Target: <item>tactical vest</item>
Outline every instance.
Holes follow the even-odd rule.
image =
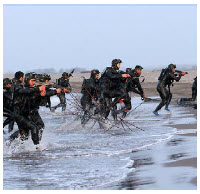
[[[168,72],[168,68],[164,69],[163,68],[158,79],[159,80],[163,80],[163,79]]]

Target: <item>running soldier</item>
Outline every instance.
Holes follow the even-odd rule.
[[[177,82],[181,79],[181,77],[185,75],[187,73],[185,72],[181,72],[176,74],[176,65],[172,64],[170,64],[169,63],[168,68],[162,69],[161,73],[158,79],[157,90],[159,93],[162,100],[160,104],[159,104],[153,112],[153,115],[154,113],[157,117],[159,115],[158,112],[165,104],[165,108],[164,110],[170,113],[170,111],[168,108],[168,107],[170,103],[172,98],[172,94],[170,91],[170,87],[175,79],[176,83]],[[168,89],[166,88],[168,85]]]
[[[107,67],[103,74],[102,75],[102,79],[104,79],[104,81],[103,86],[104,84],[103,91],[103,96],[105,100],[106,107],[105,114],[105,118],[107,118],[111,109],[115,119],[117,119],[117,114],[131,109],[131,107],[129,97],[125,87],[126,78],[131,77],[128,73],[124,72],[119,70],[122,62],[120,59],[115,59],[112,61],[112,65],[111,67]],[[119,110],[116,110],[115,108],[117,103],[120,102],[121,99],[125,100],[124,101],[125,107]],[[112,99],[112,98],[115,98],[113,102]]]
[[[81,99],[81,103],[84,114],[81,120],[81,123],[84,124],[88,121],[89,117],[90,110],[94,107],[96,107],[95,112],[94,114],[99,112],[99,106],[100,106],[98,102],[100,93],[99,78],[99,70],[95,69],[91,71],[91,75],[89,79],[84,79],[83,81],[81,93],[83,94]],[[93,101],[95,102],[92,102]]]
[[[60,103],[57,105],[53,107],[51,107],[51,111],[54,112],[57,108],[62,107],[62,111],[65,111],[66,109],[66,102],[65,93],[70,93],[71,91],[71,87],[69,83],[69,81],[71,76],[72,75],[65,72],[63,72],[62,77],[58,79],[57,84],[63,88],[64,88],[63,92],[56,95],[59,97]]]
[[[61,92],[61,89],[52,90],[47,93],[45,84],[38,87],[35,87],[35,82],[36,74],[34,73],[27,73],[25,76],[24,81],[24,85],[25,86],[21,85],[16,86],[15,90],[14,99],[14,112],[13,116],[18,126],[19,130],[14,133],[10,136],[10,142],[19,136],[20,136],[21,140],[23,141],[27,140],[29,135],[29,130],[31,133],[32,140],[37,149],[42,137],[42,133],[44,128],[44,123],[41,118],[38,112],[42,97],[54,95]]]

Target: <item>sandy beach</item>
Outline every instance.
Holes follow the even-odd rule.
[[[132,169],[123,180],[117,181],[98,187],[94,187],[90,189],[99,189],[116,190],[120,189],[147,190],[196,190],[197,188],[197,110],[191,106],[185,107],[177,105],[177,99],[181,97],[191,97],[191,88],[193,81],[197,74],[196,70],[189,70],[187,75],[181,79],[179,83],[175,83],[171,90],[173,96],[171,104],[169,108],[172,107],[175,112],[172,112],[172,115],[164,115],[164,120],[168,120],[166,126],[175,129],[176,133],[169,137],[165,140],[150,146],[148,146],[142,149],[134,150],[127,155],[135,162],[127,168]],[[156,90],[157,78],[159,75],[160,71],[156,71],[152,72],[148,71],[143,71],[143,75],[145,76],[145,81],[142,85],[144,89],[146,96],[150,98],[159,96]],[[75,92],[80,92],[82,76],[89,77],[89,73],[85,74],[75,73],[71,80],[71,85]],[[53,81],[60,77],[61,74],[52,74],[51,76]],[[153,106],[157,106],[159,102],[159,98],[155,98],[157,100],[146,103],[153,103]],[[174,120],[178,111],[180,116],[177,117],[177,122],[171,122],[171,116]],[[7,77],[13,78],[13,74],[4,74],[4,78]],[[188,121],[185,123],[184,119]]]

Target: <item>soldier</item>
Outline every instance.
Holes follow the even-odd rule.
[[[81,104],[84,111],[84,115],[82,118],[82,119],[81,123],[84,124],[88,121],[89,111],[90,113],[91,108],[95,106],[99,106],[98,99],[99,101],[99,92],[100,94],[99,87],[99,70],[95,69],[91,71],[91,75],[89,79],[84,79],[83,81],[81,93],[83,94],[81,100]],[[97,107],[96,108],[95,113],[97,113],[99,111]],[[92,102],[93,100],[95,103],[94,105]]]
[[[131,97],[129,96],[129,92],[134,92],[140,95],[142,99],[142,101],[145,97],[145,95],[141,85],[140,82],[139,78],[142,72],[143,67],[142,67],[138,65],[137,66],[136,64],[135,69],[127,68],[126,71],[127,73],[131,73],[131,77],[126,79],[128,80],[127,81],[125,85],[127,92],[128,95],[127,102],[125,103],[129,104],[130,107],[132,107],[131,102]],[[126,115],[128,111],[129,110],[125,110],[122,117],[124,118]]]
[[[133,70],[134,76],[131,76],[133,77],[127,79],[127,91],[130,92],[134,92],[138,94],[144,99],[145,97],[145,95],[139,80],[139,78],[142,72],[143,67],[142,67],[138,65],[136,65],[134,70],[130,69],[132,68],[127,68],[126,70],[127,74],[128,72],[132,72]]]
[[[31,131],[31,134],[32,140],[37,149],[42,136],[42,134],[44,127],[44,123],[41,118],[38,112],[42,97],[46,96],[47,94],[46,90],[46,86],[44,85],[38,87],[34,87],[36,74],[32,73],[27,73],[25,76],[24,83],[25,87],[24,88],[21,84],[15,88],[14,105],[14,118],[18,126],[19,130],[10,136],[10,141],[14,140],[16,138],[20,135],[21,140],[23,141],[27,139],[29,135],[29,131]],[[61,88],[56,90],[50,91],[51,93],[50,95],[56,94],[61,92]]]
[[[12,97],[14,96],[15,88],[16,87],[19,85],[20,85],[24,84],[22,83],[24,78],[24,73],[20,71],[17,71],[15,74],[14,78],[12,80],[12,84],[13,82],[11,90],[12,92]],[[14,120],[10,120],[10,122],[8,126],[8,130],[10,133],[13,129],[14,125]]]
[[[176,70],[176,65],[172,64],[169,64],[167,69],[162,69],[161,73],[158,79],[157,90],[159,93],[162,100],[161,102],[156,108],[153,112],[153,115],[154,113],[157,117],[159,115],[158,112],[165,104],[165,111],[170,112],[170,109],[169,111],[168,107],[171,101],[172,97],[172,93],[170,91],[170,87],[175,79],[176,83],[177,82],[181,79],[181,77],[185,75],[187,73],[183,72],[175,74]],[[168,85],[168,89],[166,88]]]
[[[14,123],[12,116],[13,108],[13,93],[11,88],[12,86],[12,80],[8,78],[4,78],[6,79],[3,79],[3,116],[7,118],[6,119],[3,124],[3,128],[7,125],[9,124],[9,132],[14,128],[12,127]],[[12,123],[11,127],[10,128],[10,123]]]
[[[197,76],[194,80],[193,84],[192,85],[192,98],[180,98],[179,102],[177,103],[180,104],[181,104],[187,101],[195,101],[197,96]]]
[[[36,77],[36,82],[38,82],[42,84],[49,84],[51,79],[51,76],[45,73],[41,74],[37,74]],[[50,96],[44,96],[41,101],[40,107],[41,106],[45,106],[51,110],[51,103]],[[46,91],[48,90],[49,92],[49,88],[47,87],[46,87]]]
[[[105,118],[107,118],[109,114],[110,110],[112,110],[112,111],[116,120],[116,115],[127,110],[130,110],[131,108],[130,104],[128,102],[127,104],[129,96],[128,95],[125,88],[125,84],[126,78],[131,77],[130,75],[126,73],[119,70],[122,62],[120,59],[115,59],[112,61],[112,65],[111,67],[107,67],[102,76],[104,80],[104,83],[103,94],[106,104],[106,109]],[[116,103],[117,103],[122,99],[124,99],[125,107],[120,110],[115,111],[114,106],[115,108]],[[112,103],[112,98],[115,98],[113,102]]]
[[[53,107],[51,107],[51,111],[54,112],[58,107],[62,107],[62,111],[65,111],[66,109],[66,102],[65,93],[67,93],[71,92],[71,88],[69,83],[70,77],[70,75],[68,73],[64,72],[63,71],[62,77],[58,79],[58,85],[62,87],[63,88],[65,88],[61,94],[60,92],[57,96],[59,97],[60,101],[61,102],[57,105]]]
[[[12,81],[13,81],[14,85],[21,85],[23,81],[24,77],[24,73],[20,71],[19,71],[15,73],[15,76]]]
[[[7,110],[5,109],[12,111],[11,108],[12,110],[12,94],[11,90],[12,84],[12,80],[8,78],[4,78],[6,79],[3,79],[3,103],[4,107],[3,105],[5,111]]]

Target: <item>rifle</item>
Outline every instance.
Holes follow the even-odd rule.
[[[74,68],[69,75],[68,78],[71,77],[73,77],[73,74],[75,70]]]
[[[56,83],[51,82],[51,84],[49,81],[49,83],[37,81],[35,81],[35,83],[33,87],[39,87],[43,85],[45,85],[47,89],[48,88],[54,88],[55,84]]]
[[[178,73],[182,75],[182,73],[188,74],[188,72],[183,72],[179,70],[175,70],[175,73],[173,73],[177,76]]]
[[[62,91],[62,93],[64,89],[66,89],[70,91],[70,90],[71,89],[67,88],[61,86],[56,83],[52,82],[47,83],[38,81],[36,81],[34,87],[39,87],[43,85],[46,85],[47,90],[48,89],[52,88],[56,88],[56,89],[60,88]]]

